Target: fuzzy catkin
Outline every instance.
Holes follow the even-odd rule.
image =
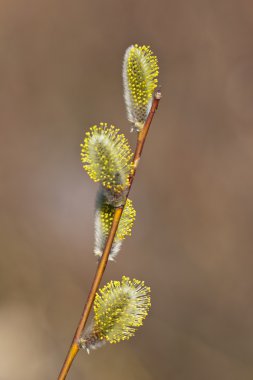
[[[95,243],[94,252],[95,256],[101,257],[110,231],[115,211],[115,207],[113,205],[109,204],[105,195],[103,189],[99,189],[97,197],[96,205],[95,218]],[[132,229],[136,214],[135,210],[130,199],[127,199],[119,224],[111,249],[109,256],[109,260],[113,261],[119,252],[121,247],[122,243],[126,236],[131,236]]]
[[[99,291],[96,295],[94,303],[94,318],[92,324],[85,333],[80,341],[80,346],[87,350],[98,348],[103,342],[116,343],[131,338],[135,333],[138,327],[142,325],[144,320],[148,314],[149,309],[151,305],[150,298],[150,288],[146,286],[144,282],[135,279],[131,280],[129,277],[123,276],[121,281],[111,281],[101,289]]]
[[[135,129],[139,131],[143,127],[151,107],[153,94],[156,87],[157,87],[159,70],[157,57],[154,55],[149,46],[140,46],[136,44],[130,46],[125,53],[123,64],[123,78],[124,96],[126,105],[128,120],[133,124]]]
[[[132,161],[133,155],[129,143],[123,134],[119,134],[119,129],[112,125],[108,127],[107,123],[100,123],[99,127],[96,125],[92,126],[85,136],[83,144],[81,144],[81,161],[88,175],[96,182],[100,182],[103,187],[114,194],[121,194],[129,185],[129,177],[133,169],[133,165]]]

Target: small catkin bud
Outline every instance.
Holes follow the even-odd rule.
[[[107,199],[104,195],[103,189],[98,191],[96,206],[95,217],[95,242],[94,253],[96,256],[101,257],[110,231],[115,211],[115,207],[107,203]],[[109,257],[109,260],[113,261],[117,255],[121,247],[122,241],[127,236],[131,236],[132,229],[136,214],[136,212],[132,204],[131,200],[127,199],[118,227],[111,249]]]
[[[149,46],[139,46],[136,44],[131,46],[126,50],[123,63],[123,77],[124,95],[127,111],[128,119],[134,126],[137,131],[141,130],[144,124],[150,110],[152,102],[153,93],[156,87],[157,87],[159,70],[157,57],[154,55]]]
[[[101,185],[113,193],[118,194],[122,193],[125,188],[129,186],[129,177],[132,173],[133,167],[132,159],[133,155],[131,149],[127,140],[123,134],[118,134],[119,130],[114,126],[107,126],[107,123],[100,123],[100,126],[95,125],[91,127],[89,132],[86,133],[83,144],[81,144],[81,162],[83,163],[83,167],[91,178],[96,182],[101,182]]]
[[[150,298],[150,288],[145,286],[144,282],[135,279],[131,280],[127,277],[123,276],[121,281],[111,281],[101,289],[99,291],[96,295],[94,303],[94,319],[92,325],[80,340],[80,346],[88,351],[100,346],[102,342],[116,343],[122,340],[126,340],[133,336],[138,327],[142,325],[143,321],[148,314],[149,309],[151,305]]]

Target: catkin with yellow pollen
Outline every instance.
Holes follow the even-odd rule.
[[[124,95],[127,111],[128,118],[137,130],[141,130],[145,122],[151,107],[153,94],[158,82],[157,78],[159,73],[158,60],[151,50],[149,46],[140,46],[136,44],[129,47],[126,51],[123,63],[123,77]]]
[[[96,182],[100,182],[102,186],[117,195],[123,192],[129,185],[129,176],[132,172],[133,166],[132,160],[133,156],[129,143],[123,134],[119,134],[119,129],[112,125],[108,127],[107,123],[100,123],[99,127],[96,125],[92,126],[85,136],[83,144],[81,144],[81,162],[83,163],[83,167],[91,178]]]
[[[101,257],[103,253],[107,239],[109,235],[111,228],[115,212],[115,207],[108,203],[103,191],[101,188],[98,192],[96,205],[95,218],[95,241],[94,254],[99,257]],[[136,215],[136,212],[130,199],[127,199],[124,208],[115,236],[111,249],[109,256],[109,260],[114,260],[118,253],[121,247],[122,243],[126,236],[131,236],[132,229]]]
[[[121,281],[111,281],[101,289],[99,291],[96,295],[94,303],[94,318],[92,326],[86,332],[80,342],[80,346],[88,351],[92,348],[96,348],[105,342],[114,343],[120,342],[122,340],[126,340],[133,336],[138,327],[142,325],[144,320],[148,314],[149,309],[151,305],[150,298],[150,288],[145,285],[144,282],[134,279],[132,280],[128,277],[123,276]]]

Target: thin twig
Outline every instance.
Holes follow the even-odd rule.
[[[113,242],[124,207],[124,205],[116,208],[111,228],[101,259],[98,264],[95,276],[84,308],[76,331],[62,368],[58,378],[58,380],[64,380],[66,377],[74,359],[79,351],[79,341],[90,313],[95,296],[100,284],[104,271],[106,267]],[[134,156],[134,170],[130,180],[130,184],[127,192],[126,199],[127,199],[131,188],[138,164],[140,159],[147,134],[155,112],[158,106],[161,95],[159,90],[154,97],[150,111],[143,128],[139,133]]]

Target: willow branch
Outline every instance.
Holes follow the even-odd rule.
[[[79,351],[79,341],[81,337],[88,318],[98,289],[104,272],[106,267],[113,242],[124,207],[124,205],[116,208],[111,228],[101,259],[98,264],[94,279],[78,325],[69,350],[59,375],[58,380],[64,380],[66,377],[74,359]],[[158,106],[161,95],[160,90],[155,94],[150,111],[143,128],[139,133],[134,156],[134,169],[130,179],[130,184],[127,192],[126,199],[127,199],[135,176],[137,167],[140,159],[145,141],[153,118],[155,112]]]

